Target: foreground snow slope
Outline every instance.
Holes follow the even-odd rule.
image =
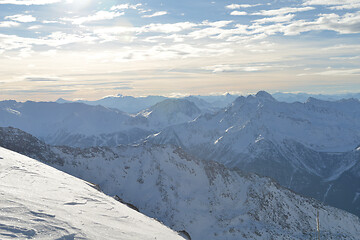
[[[85,182],[37,161],[6,149],[0,147],[0,239],[26,239],[30,238],[39,239],[140,239],[182,239],[177,233],[169,229],[158,222],[139,213],[118,202],[95,189],[92,184]]]

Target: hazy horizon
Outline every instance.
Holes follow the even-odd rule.
[[[284,92],[276,91],[272,92],[263,90],[259,90],[255,92],[249,92],[245,93],[237,92],[212,93],[206,94],[187,94],[173,93],[166,95],[160,95],[152,94],[135,96],[137,95],[129,95],[118,93],[119,94],[108,95],[97,98],[67,98],[63,96],[49,96],[49,98],[39,100],[30,98],[26,99],[18,99],[12,98],[4,99],[0,99],[0,101],[14,100],[18,102],[34,101],[45,102],[54,102],[62,100],[73,102],[78,101],[95,101],[108,98],[127,97],[139,98],[154,97],[177,98],[182,98],[191,96],[200,97],[217,97],[224,96],[228,94],[235,96],[243,96],[254,95],[258,93],[259,91],[263,91],[267,92],[276,97],[278,97],[281,99],[278,101],[283,101],[283,97],[289,96],[289,100],[293,96],[294,98],[299,97],[299,98],[308,96],[320,97],[326,97],[330,97],[329,101],[330,100],[335,100],[343,98],[350,98],[355,97],[352,95],[360,95],[360,92],[342,92],[334,93],[312,92]]]

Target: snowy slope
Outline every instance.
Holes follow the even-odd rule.
[[[178,148],[145,144],[134,146],[121,146],[114,148],[100,148],[78,149],[66,147],[47,147],[40,142],[31,147],[18,149],[34,156],[47,156],[45,162],[80,178],[98,184],[104,192],[112,196],[117,195],[125,201],[132,204],[148,216],[155,217],[171,228],[179,231],[185,230],[195,239],[309,239],[315,236],[316,223],[315,214],[318,208],[320,213],[322,239],[358,239],[357,235],[360,230],[360,223],[358,218],[346,212],[330,207],[325,206],[313,200],[302,197],[289,190],[283,188],[269,179],[252,174],[245,174],[239,171],[226,169],[223,165],[209,161],[201,161],[190,156]],[[20,144],[25,146],[27,142],[36,142],[31,136],[12,129],[13,135],[22,136]],[[15,138],[6,137],[8,146],[16,148],[19,143]]]
[[[37,161],[8,150],[0,148],[0,237],[2,239],[127,239],[165,239],[182,239],[177,233],[167,228],[158,222],[137,212],[96,190],[92,184],[78,179]]]
[[[246,97],[240,97],[229,107],[214,114],[206,114],[191,122],[170,127],[151,137],[148,141],[160,144],[172,144],[183,148],[190,153],[201,158],[220,162],[231,168],[235,167],[274,178],[284,186],[306,195],[328,203],[334,204],[334,199],[327,198],[326,194],[329,187],[343,172],[348,170],[360,161],[359,151],[354,151],[360,142],[360,100],[351,99],[334,102],[323,101],[311,98],[305,103],[285,103],[276,101],[271,95],[265,92],[260,93]],[[344,208],[360,215],[360,203],[354,201],[354,205]],[[344,207],[339,198],[334,206]],[[359,189],[360,183],[356,183]]]

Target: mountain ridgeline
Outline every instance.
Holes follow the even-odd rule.
[[[136,142],[140,142],[149,135],[159,131],[168,126],[185,122],[190,121],[201,115],[202,111],[192,102],[185,99],[167,99],[147,109],[143,110],[137,114],[129,114],[113,108],[109,108],[99,105],[93,106],[82,103],[27,102],[21,103],[14,101],[6,101],[0,102],[0,126],[5,127],[11,126],[21,129],[52,145],[64,145],[78,147],[103,146],[116,146],[120,144],[130,144]]]

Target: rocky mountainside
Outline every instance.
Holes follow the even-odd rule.
[[[157,221],[135,211],[121,203],[95,189],[97,187],[90,183],[76,178],[40,162],[0,147],[0,177],[1,181],[0,188],[0,239],[120,239],[125,240],[164,239],[184,239],[174,232]],[[43,148],[43,144],[36,142],[32,146],[38,145],[44,155],[49,149]]]
[[[282,187],[270,179],[251,174],[246,174],[238,170],[230,170],[218,163],[200,160],[192,157],[179,148],[167,146],[155,145],[149,143],[133,146],[121,146],[114,148],[92,148],[84,149],[65,147],[53,147],[43,148],[41,142],[38,149],[34,146],[38,155],[41,149],[49,153],[42,153],[41,156],[49,156],[47,162],[55,167],[85,180],[98,184],[103,191],[111,196],[116,195],[124,201],[130,203],[148,216],[155,217],[171,228],[179,231],[184,230],[189,233],[192,239],[309,239],[315,237],[316,225],[316,212],[319,211],[320,217],[321,234],[323,239],[357,239],[360,231],[360,223],[357,217],[346,212],[332,207],[325,206],[314,200],[302,197]],[[13,131],[18,137],[22,133],[13,129],[6,129],[1,136],[1,144],[7,143],[8,148],[24,143],[16,141],[11,136]],[[52,160],[51,156],[61,161]],[[25,135],[24,140],[30,137]]]
[[[280,184],[304,195],[314,197],[319,200],[350,211],[360,216],[360,200],[357,196],[360,188],[360,181],[353,177],[351,186],[344,180],[340,180],[342,175],[352,170],[360,162],[360,153],[357,148],[360,142],[360,100],[353,99],[330,102],[310,98],[306,103],[285,103],[276,101],[271,95],[265,92],[260,92],[255,95],[237,98],[235,102],[227,108],[214,114],[205,114],[191,122],[169,127],[149,138],[148,141],[159,144],[170,144],[181,147],[188,152],[200,158],[217,161],[231,168],[237,168],[247,171],[253,172],[276,179]],[[346,199],[340,199],[334,186],[339,186],[340,191],[346,191]]]

